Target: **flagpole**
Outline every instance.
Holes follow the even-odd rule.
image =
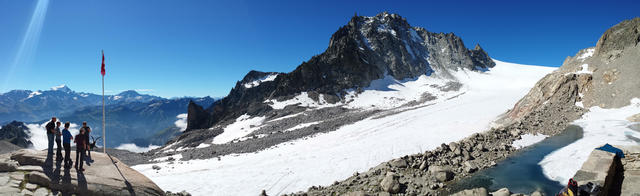
[[[106,153],[106,145],[105,122],[105,105],[104,86],[104,74],[102,74],[102,127],[103,135],[102,133],[103,143],[103,153],[107,154]],[[102,52],[103,58],[103,67],[104,65],[104,52]]]

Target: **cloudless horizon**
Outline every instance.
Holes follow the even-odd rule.
[[[0,0],[0,76],[0,94],[16,89],[43,90],[62,84],[77,92],[101,93],[100,51],[104,49],[106,60],[105,90],[108,95],[132,89],[142,93],[166,97],[201,96],[223,97],[249,70],[288,72],[293,70],[301,63],[322,52],[327,48],[331,35],[354,15],[372,16],[384,11],[401,15],[413,26],[423,27],[432,32],[452,32],[461,37],[468,49],[479,43],[495,59],[513,63],[548,66],[560,66],[566,57],[575,55],[579,50],[594,46],[603,32],[619,22],[639,16],[640,1],[476,1],[344,1],[194,1],[151,0],[129,1],[124,0],[98,1]]]

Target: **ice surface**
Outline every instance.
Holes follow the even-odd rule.
[[[625,118],[640,112],[640,99],[634,98],[628,106],[612,109],[604,109],[597,106],[591,107],[587,113],[580,118],[572,123],[579,126],[583,129],[583,137],[575,142],[553,152],[545,157],[539,164],[542,166],[544,174],[549,178],[558,182],[564,184],[579,170],[590,154],[594,149],[608,143],[614,145],[638,145],[639,143],[634,141],[631,137],[640,138],[640,133],[632,130],[627,126],[634,124]]]
[[[526,133],[528,134],[525,134],[521,135],[521,139],[517,140],[512,143],[512,146],[518,149],[532,145],[541,141],[548,137],[548,136],[541,134],[535,134],[537,135]]]
[[[257,80],[255,80],[251,82],[245,83],[244,86],[246,88],[250,88],[255,87],[261,84],[261,83],[275,80],[277,78],[278,74],[272,74],[267,76],[266,76]]]
[[[151,168],[153,164],[137,165],[132,167],[151,179],[163,189],[171,192],[186,190],[195,195],[255,195],[264,189],[270,196],[305,190],[314,185],[328,185],[337,180],[342,180],[357,172],[363,172],[383,162],[406,155],[434,149],[441,144],[459,140],[474,133],[486,130],[495,118],[509,109],[542,77],[555,68],[520,65],[496,61],[497,66],[486,73],[462,71],[455,74],[465,85],[466,92],[452,99],[441,99],[407,111],[375,119],[369,118],[341,127],[334,131],[283,143],[271,148],[253,153],[228,155],[212,159],[186,161],[182,164],[167,168],[168,162],[154,163],[164,168],[158,171]],[[419,83],[420,78],[408,81],[414,84],[394,83],[392,88],[403,88],[402,85],[417,85],[417,88],[424,88],[423,84],[433,83],[425,78],[425,82]],[[392,94],[372,94],[364,96],[368,99],[378,99],[378,97]],[[394,91],[379,91],[374,93],[396,92]],[[413,94],[400,94],[408,97]]]
[[[258,117],[253,117],[253,118],[245,114],[237,118],[235,122],[225,127],[223,133],[217,136],[213,140],[213,144],[223,144],[243,137],[249,134],[258,129],[260,124],[261,125],[265,118],[264,116]]]

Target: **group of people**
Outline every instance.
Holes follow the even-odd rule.
[[[84,171],[83,165],[86,154],[89,160],[91,160],[91,156],[90,154],[91,148],[89,140],[91,129],[86,122],[83,122],[78,134],[73,137],[69,130],[70,122],[66,122],[64,125],[64,129],[60,130],[61,123],[56,117],[52,117],[51,121],[45,126],[47,132],[48,142],[48,156],[53,158],[53,153],[54,139],[57,146],[56,161],[60,161],[64,160],[64,168],[69,169],[73,163],[70,157],[71,145],[72,138],[76,146],[76,155],[74,168],[80,172]],[[61,151],[63,148],[65,152],[63,159]]]

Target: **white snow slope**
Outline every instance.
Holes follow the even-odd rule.
[[[541,78],[556,68],[520,65],[496,61],[497,66],[486,73],[463,71],[456,72],[457,77],[465,86],[463,95],[450,99],[439,99],[431,105],[376,119],[369,118],[340,128],[338,130],[284,143],[268,149],[254,153],[227,155],[219,159],[195,160],[185,161],[181,164],[170,164],[166,162],[132,166],[150,178],[164,190],[175,192],[185,190],[195,195],[255,195],[264,189],[270,195],[277,195],[305,190],[314,185],[329,185],[335,181],[344,179],[356,172],[363,172],[383,162],[409,154],[418,153],[433,149],[441,144],[459,140],[474,133],[486,130],[495,118],[509,109]],[[152,165],[160,165],[162,170],[153,170]]]
[[[557,150],[546,156],[539,164],[542,168],[545,175],[549,178],[558,182],[563,185],[567,183],[569,178],[573,177],[575,173],[579,170],[590,154],[596,148],[602,146],[608,143],[612,145],[639,145],[640,143],[633,141],[631,137],[640,138],[640,133],[631,130],[628,126],[634,123],[627,120],[626,118],[640,112],[640,99],[633,98],[630,105],[621,108],[609,109],[604,109],[597,106],[591,107],[587,113],[580,118],[572,123],[583,128],[583,138],[580,139],[562,148]]]

